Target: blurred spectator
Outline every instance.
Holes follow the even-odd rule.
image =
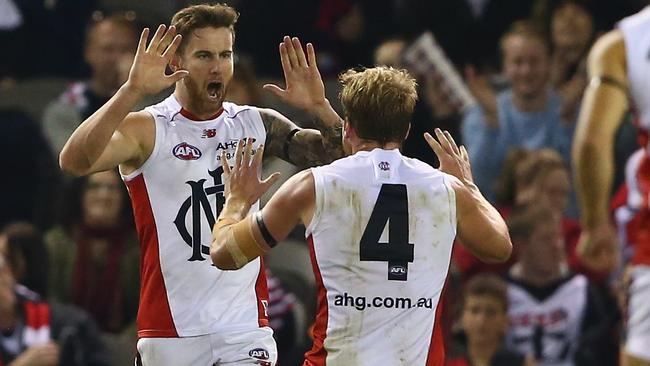
[[[531,357],[527,358],[522,355],[507,348],[504,343],[504,337],[509,325],[508,314],[508,303],[507,286],[501,278],[493,275],[478,276],[469,281],[465,287],[460,322],[462,330],[462,339],[455,349],[453,348],[445,366],[464,366],[475,365],[498,366],[529,366],[535,364]]]
[[[53,198],[58,186],[59,170],[54,159],[51,154],[50,149],[38,125],[21,110],[13,109],[0,109],[0,134],[3,138],[3,142],[0,146],[0,163],[6,172],[0,183],[0,226],[15,221],[25,221],[35,223],[40,229],[44,228],[50,223]]]
[[[519,250],[518,261],[509,272],[509,315],[512,323],[507,335],[508,344],[521,352],[534,357],[539,365],[616,365],[618,352],[615,338],[611,333],[617,316],[615,308],[607,308],[607,304],[597,289],[590,284],[585,276],[571,274],[568,270],[561,232],[560,214],[541,201],[513,211],[508,221],[511,238]]]
[[[281,280],[277,277],[267,268],[266,273],[267,283],[269,295],[268,313],[269,319],[269,325],[274,331],[273,335],[277,345],[279,361],[283,363],[297,362],[299,357],[302,362],[303,356],[301,350],[296,349],[297,342],[296,325],[296,319],[294,313],[295,298],[293,294],[286,291],[283,286]]]
[[[544,36],[531,23],[519,22],[502,38],[503,69],[511,84],[510,88],[498,94],[497,101],[496,115],[492,116],[485,113],[483,108],[476,107],[468,111],[464,117],[462,128],[463,141],[466,145],[470,155],[475,181],[489,199],[494,200],[494,184],[501,171],[506,155],[512,148],[519,147],[534,149],[549,147],[559,152],[568,164],[570,160],[570,150],[574,129],[574,121],[566,121],[561,116],[562,98],[550,86],[550,58],[549,47]]]
[[[595,35],[592,15],[585,6],[574,0],[566,0],[554,9],[550,22],[550,36],[552,52],[551,63],[551,84],[563,96],[562,116],[568,120],[575,120],[577,116],[577,110],[587,83],[586,66],[586,57]]]
[[[381,65],[390,66],[396,68],[401,68],[403,67],[401,58],[408,42],[401,38],[391,38],[380,43],[374,50],[374,65]]]
[[[136,332],[129,327],[135,322],[139,298],[139,248],[125,189],[115,169],[93,174],[87,177],[70,182],[62,209],[63,215],[60,224],[46,233],[45,239],[50,258],[49,290],[51,299],[75,304],[89,312],[103,331],[111,333]]]
[[[49,263],[48,256],[41,234],[33,225],[25,222],[14,222],[5,226],[0,233],[0,239],[6,248],[5,253],[13,272],[13,276],[16,281],[34,291],[43,297],[47,297],[47,276]]]
[[[41,300],[37,294],[22,286],[15,283],[11,268],[4,257],[0,256],[0,331],[0,365],[16,366],[29,365],[56,366],[94,366],[109,365],[108,356],[104,349],[99,332],[90,318],[83,312],[73,307],[57,304],[50,304]]]
[[[83,59],[90,66],[91,72],[90,80],[74,82],[58,99],[49,104],[44,112],[42,124],[45,135],[49,142],[54,154],[58,156],[66,141],[79,124],[107,102],[127,79],[137,44],[138,32],[133,20],[134,15],[129,13],[104,17],[101,13],[96,12],[86,34]]]

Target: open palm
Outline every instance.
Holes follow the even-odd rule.
[[[286,103],[301,109],[308,109],[316,105],[325,101],[325,91],[323,82],[317,66],[315,53],[313,45],[309,42],[306,47],[307,51],[306,57],[304,51],[298,38],[285,36],[283,42],[279,45],[280,56],[286,84],[286,89],[283,89],[273,84],[267,84],[263,87],[277,96]]]
[[[174,55],[181,41],[181,35],[177,35],[174,25],[166,29],[165,25],[160,25],[148,46],[147,41],[149,34],[149,29],[145,28],[141,35],[133,64],[130,70],[127,82],[128,85],[142,95],[153,94],[157,93],[169,87],[177,81],[188,75],[188,71],[184,70],[178,70],[170,75],[166,75],[166,68]]]

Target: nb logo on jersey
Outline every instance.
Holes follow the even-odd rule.
[[[198,160],[202,155],[201,151],[197,148],[185,142],[182,142],[174,147],[172,151],[173,155],[179,159],[184,160]]]
[[[204,129],[201,136],[203,138],[212,138],[216,136],[216,129]]]
[[[203,216],[206,218],[210,229],[214,226],[215,221],[224,205],[224,185],[221,178],[223,171],[223,166],[207,173],[213,178],[214,186],[205,187],[206,179],[201,179],[197,181],[189,181],[185,182],[191,187],[191,195],[182,203],[180,208],[174,221],[176,227],[183,240],[192,248],[192,253],[188,261],[201,261],[205,260],[204,255],[209,256],[210,251],[210,247],[202,244],[201,228]],[[208,196],[216,196],[216,203],[214,208],[210,206]],[[190,214],[190,220],[186,219]],[[188,228],[188,220],[191,227]]]

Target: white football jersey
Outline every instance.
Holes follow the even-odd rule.
[[[650,5],[643,10],[622,20],[619,24],[619,28],[623,34],[625,42],[627,68],[630,91],[638,117],[639,126],[646,131],[650,131]]]
[[[137,323],[139,337],[186,337],[268,325],[265,308],[268,300],[265,275],[261,259],[254,260],[239,271],[221,271],[213,265],[209,255],[213,225],[224,203],[222,172],[219,154],[225,150],[231,160],[239,140],[248,137],[254,138],[254,149],[264,142],[266,135],[259,111],[255,107],[241,106],[224,102],[222,110],[213,118],[203,121],[193,120],[172,95],[160,103],[145,109],[155,118],[155,144],[150,157],[139,169],[123,177],[130,195],[141,247],[141,292]],[[257,203],[252,210],[258,210]]]
[[[439,301],[448,270],[456,226],[456,212],[455,193],[449,183],[453,178],[418,160],[404,157],[398,150],[362,151],[323,167],[313,168],[316,200],[314,216],[306,231],[318,288],[318,307],[314,333],[314,347],[306,356],[307,365],[347,366],[352,365],[442,365],[444,352],[439,321],[440,310]]]
[[[537,299],[518,283],[511,281],[508,285],[509,308],[508,313],[511,323],[506,339],[509,346],[523,354],[529,355],[535,358],[539,366],[574,366],[573,359],[581,334],[581,326],[587,306],[588,288],[588,280],[582,275],[575,275],[556,289],[553,294],[542,300]]]

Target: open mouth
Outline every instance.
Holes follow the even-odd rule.
[[[220,82],[209,82],[207,88],[207,92],[210,99],[217,100],[219,97],[222,91],[222,83]]]

